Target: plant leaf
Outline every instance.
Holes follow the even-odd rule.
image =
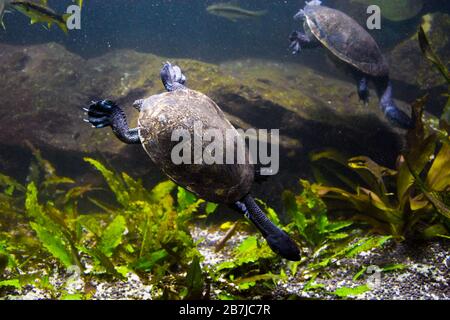
[[[126,221],[124,217],[118,214],[114,219],[107,227],[103,233],[101,237],[100,242],[98,247],[101,252],[107,257],[111,257],[114,251],[114,249],[122,243],[122,237],[126,229]]]
[[[42,226],[34,222],[30,222],[30,225],[36,233],[38,238],[42,243],[45,248],[67,268],[77,264],[73,261],[71,251],[67,247],[67,246],[60,236],[57,234],[52,233],[47,230]]]

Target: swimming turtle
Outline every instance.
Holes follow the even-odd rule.
[[[207,129],[213,129],[224,135],[231,135],[234,139],[224,138],[225,144],[224,154],[236,146],[236,140],[240,137],[237,131],[226,118],[224,114],[214,101],[202,93],[186,88],[186,79],[178,66],[169,63],[165,63],[160,73],[163,84],[167,92],[155,95],[143,100],[136,101],[133,106],[139,110],[138,128],[129,129],[126,116],[121,108],[115,102],[108,100],[93,101],[85,110],[89,118],[84,120],[96,128],[111,127],[114,134],[123,142],[129,144],[141,144],[154,163],[172,180],[179,185],[189,190],[201,198],[208,201],[225,204],[242,213],[257,227],[267,241],[272,250],[288,260],[299,261],[300,253],[296,244],[288,235],[273,224],[258,206],[249,193],[255,176],[254,167],[248,161],[238,162],[243,164],[223,164],[217,163],[207,164],[204,159],[193,163],[174,161],[172,152],[179,143],[179,138],[173,139],[174,132],[185,133],[192,139],[186,139],[188,146],[188,150],[195,154],[195,136],[199,134],[195,126],[203,126],[203,132]],[[202,142],[200,146],[202,156],[209,143]]]
[[[397,107],[392,97],[392,86],[389,76],[389,67],[378,45],[371,35],[352,18],[340,11],[321,5],[321,1],[314,0],[306,3],[305,7],[296,14],[294,18],[304,20],[304,32],[296,31],[292,32],[289,39],[291,43],[290,47],[296,55],[303,48],[310,48],[322,46],[327,49],[336,63],[346,68],[353,76],[357,82],[358,94],[363,103],[368,104],[369,96],[368,81],[372,80],[375,85],[377,93],[380,99],[380,108],[391,123],[403,129],[413,129],[415,121]]]

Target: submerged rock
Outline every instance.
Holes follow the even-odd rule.
[[[391,78],[403,82],[411,86],[418,87],[425,90],[444,85],[446,81],[431,63],[424,59],[423,55],[420,49],[417,34],[413,36],[397,45],[390,53]],[[450,38],[449,34],[450,26],[450,15],[441,13],[427,14],[423,18],[423,27],[429,38],[433,48],[441,58],[446,65],[450,68]]]
[[[0,108],[0,144],[9,151],[19,153],[26,148],[25,139],[40,149],[48,150],[58,162],[69,161],[64,164],[67,169],[86,154],[101,152],[118,161],[123,169],[133,169],[135,173],[152,169],[141,148],[125,145],[113,137],[111,130],[94,130],[82,121],[84,115],[81,109],[93,99],[106,98],[116,99],[130,115],[130,125],[135,124],[138,114],[131,106],[133,101],[163,91],[163,87],[159,79],[159,69],[166,58],[127,50],[115,51],[93,59],[85,60],[56,44],[29,46],[15,46],[0,44],[0,94],[2,101]],[[374,93],[370,106],[366,107],[359,103],[354,84],[334,79],[301,65],[257,60],[233,61],[218,66],[197,61],[179,59],[177,63],[182,66],[188,78],[189,86],[210,96],[221,106],[235,125],[244,128],[280,129],[281,138],[281,174],[277,179],[294,183],[298,177],[309,175],[308,152],[323,148],[336,148],[350,155],[364,154],[372,157],[379,162],[387,165],[393,162],[400,147],[400,135],[385,120],[377,105],[377,100]],[[7,156],[0,165],[0,171],[16,166],[23,170],[23,163],[16,163],[13,156]]]

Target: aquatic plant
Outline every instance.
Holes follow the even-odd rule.
[[[27,185],[23,185],[4,175],[0,175],[0,266],[3,274],[0,279],[0,287],[12,287],[19,289],[29,284],[49,290],[54,298],[63,298],[65,294],[62,288],[53,288],[48,279],[55,265],[59,265],[61,278],[65,272],[74,272],[85,280],[85,286],[93,276],[125,280],[130,272],[137,274],[144,281],[154,286],[153,295],[175,299],[186,298],[200,298],[203,291],[203,274],[199,264],[202,259],[190,234],[187,223],[203,202],[185,190],[168,181],[160,183],[150,190],[144,188],[141,181],[135,180],[125,173],[117,174],[96,160],[89,158],[84,159],[103,175],[119,206],[103,202],[86,195],[96,189],[89,185],[76,185],[72,179],[58,176],[54,167],[31,146],[35,159],[31,164]],[[101,209],[101,213],[79,213],[78,202],[84,197]],[[89,298],[82,289],[75,298]]]
[[[314,282],[320,277],[327,276],[327,271],[335,267],[340,260],[355,257],[361,253],[383,246],[392,236],[365,235],[362,229],[350,220],[331,220],[325,205],[314,186],[307,181],[302,180],[301,183],[303,191],[298,195],[288,190],[283,193],[284,208],[286,212],[289,223],[283,226],[276,211],[260,201],[270,218],[277,226],[294,235],[294,239],[301,243],[303,249],[301,261],[283,264],[280,258],[271,252],[270,248],[259,237],[253,236],[246,238],[233,251],[231,260],[218,264],[208,272],[220,291],[219,298],[225,299],[242,297],[242,294],[250,292],[252,296],[266,294],[278,284],[298,279],[305,283],[302,291],[323,290],[323,286]]]
[[[338,152],[330,150],[312,154],[311,159],[315,169],[317,183],[314,187],[327,204],[328,210],[349,214],[353,213],[352,219],[361,220],[370,224],[375,231],[387,234],[391,234],[399,238],[414,234],[418,231],[427,237],[449,235],[445,227],[450,216],[448,196],[450,189],[450,148],[449,141],[440,141],[437,134],[425,134],[422,118],[423,107],[427,99],[420,99],[413,107],[417,116],[417,125],[415,130],[409,133],[408,138],[409,147],[408,151],[399,156],[396,169],[391,169],[381,166],[369,158],[363,156],[347,159]]]
[[[424,222],[428,227],[423,231],[425,235],[431,236],[430,231],[439,228],[440,232],[434,235],[447,235],[445,228],[441,227],[443,222],[438,222],[434,213],[440,212],[448,219],[448,209],[436,195],[440,192],[445,192],[450,185],[448,177],[439,176],[439,170],[448,170],[443,161],[448,161],[448,146],[446,145],[438,154],[430,170],[426,171],[424,161],[427,155],[422,153],[422,157],[411,163],[403,158],[398,170],[393,170],[381,167],[370,159],[365,157],[357,157],[349,159],[346,163],[341,160],[341,156],[337,153],[329,151],[312,156],[316,162],[325,158],[335,161],[348,168],[359,175],[359,179],[364,179],[362,183],[345,176],[344,169],[337,173],[346,187],[334,187],[318,184],[313,186],[326,202],[329,210],[348,214],[354,213],[353,219],[365,221],[372,225],[374,231],[386,234],[391,234],[397,237],[403,237],[415,232]],[[426,175],[429,184],[426,190],[417,187],[423,185],[418,175],[413,170]],[[395,184],[394,188],[386,188],[388,183]],[[416,169],[409,170],[410,166]]]

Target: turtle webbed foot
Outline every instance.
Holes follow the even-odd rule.
[[[301,32],[297,31],[293,31],[290,35],[289,38],[290,44],[289,48],[292,50],[292,54],[295,54],[293,55],[300,53],[301,49]]]
[[[398,127],[404,129],[410,130],[415,128],[415,119],[412,118],[414,117],[410,117],[396,106],[388,106],[385,110],[384,112],[386,117],[389,121],[389,122]]]
[[[294,241],[283,231],[279,229],[279,232],[274,233],[270,234],[265,238],[269,246],[273,251],[281,256],[286,259],[292,261],[300,261],[301,257],[300,251]]]
[[[103,128],[111,125],[111,115],[116,105],[114,102],[107,100],[102,100],[98,101],[92,101],[88,108],[83,108],[87,113],[88,118],[83,121],[90,123],[93,127],[98,128]]]
[[[173,65],[169,62],[166,62],[160,72],[161,79],[167,91],[173,91],[181,89],[185,89],[186,78],[182,72],[179,66]]]
[[[318,46],[319,46],[319,42],[314,39],[309,38],[306,34],[299,31],[294,31],[290,34],[289,38],[290,44],[290,50],[291,48],[293,54],[298,54],[301,50],[303,48],[314,48]]]

